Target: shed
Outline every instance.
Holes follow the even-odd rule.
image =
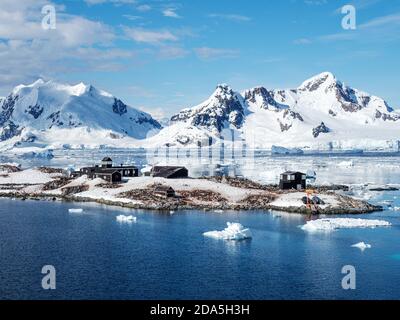
[[[103,170],[94,173],[94,178],[100,178],[110,183],[118,183],[122,182],[122,176],[120,172],[116,170]]]
[[[301,172],[289,171],[286,172],[281,174],[280,177],[280,183],[279,185],[280,189],[285,190],[289,190],[293,189],[298,190],[305,190],[306,188],[306,174]]]
[[[151,175],[154,177],[160,177],[169,179],[188,178],[188,169],[184,167],[176,166],[155,166],[151,171]]]
[[[166,198],[172,198],[176,196],[175,190],[172,187],[163,185],[159,185],[154,188],[154,194],[161,197]]]

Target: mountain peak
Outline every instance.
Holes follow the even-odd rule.
[[[333,83],[337,83],[338,82],[335,76],[335,75],[330,72],[324,72],[319,74],[318,74],[305,81],[300,85],[299,90],[306,91],[315,91],[322,87],[325,88]]]
[[[231,87],[227,84],[218,84],[216,88],[215,95],[220,93],[232,95],[233,93],[233,91]]]

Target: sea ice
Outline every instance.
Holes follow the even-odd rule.
[[[118,222],[125,223],[133,223],[137,221],[137,218],[132,216],[131,216],[120,215],[116,217],[116,219]]]
[[[366,242],[361,242],[353,245],[352,246],[352,247],[357,248],[358,248],[362,251],[366,251],[364,250],[369,249],[373,247],[369,244],[364,243]]]
[[[306,231],[311,232],[325,231],[327,232],[334,231],[338,229],[363,228],[387,227],[392,225],[390,223],[382,220],[355,219],[347,218],[329,218],[325,219],[321,219],[309,221],[304,225],[301,228]]]
[[[207,232],[203,234],[204,236],[213,238],[217,239],[230,240],[241,240],[248,239],[252,238],[252,234],[250,230],[251,229],[245,228],[239,223],[232,223],[228,222],[227,224],[227,228],[221,231],[213,231]]]
[[[83,213],[83,209],[69,209],[69,211],[68,209],[69,213]]]
[[[271,151],[272,154],[277,155],[285,155],[300,154],[304,154],[304,152],[302,149],[298,148],[287,148],[279,146],[272,146]]]
[[[338,166],[345,167],[354,167],[355,164],[353,160],[349,160],[351,161],[343,161],[337,164]]]

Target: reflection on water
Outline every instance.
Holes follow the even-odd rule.
[[[79,167],[96,164],[106,155],[112,157],[115,163],[133,163],[142,168],[147,164],[154,165],[183,165],[189,167],[191,177],[212,176],[230,176],[243,177],[264,183],[278,183],[279,175],[284,171],[293,170],[306,172],[310,170],[317,172],[316,184],[323,184],[335,183],[340,184],[363,184],[367,183],[382,184],[400,184],[400,171],[398,167],[400,157],[399,153],[383,154],[331,154],[288,156],[271,155],[269,152],[257,151],[249,157],[245,157],[227,153],[223,154],[202,153],[200,156],[193,152],[163,152],[146,151],[142,149],[128,150],[110,149],[112,150],[101,149],[99,150],[59,150],[54,152],[55,158],[51,160],[27,159],[20,159],[0,157],[0,161],[16,161],[25,166],[36,166],[43,165],[57,167],[65,167],[72,165]]]

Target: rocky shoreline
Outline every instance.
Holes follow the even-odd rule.
[[[27,194],[18,192],[0,192],[0,198],[12,198],[22,200],[49,201],[58,201],[82,203],[95,203],[103,205],[120,207],[137,210],[146,210],[166,212],[185,210],[222,211],[245,211],[256,210],[275,211],[302,214],[312,214],[311,210],[305,206],[284,206],[274,205],[272,199],[266,200],[260,197],[257,201],[250,197],[240,203],[219,202],[197,203],[187,200],[187,198],[157,199],[155,201],[133,202],[129,202],[99,198],[86,197],[73,195],[52,195],[40,193]],[[318,209],[318,214],[325,215],[331,215],[352,214],[356,215],[382,211],[383,207],[373,205],[365,201],[361,201],[347,196],[336,195],[340,200],[340,205],[327,207]],[[140,190],[140,192],[145,192],[145,190]]]
[[[383,210],[382,207],[373,205],[365,201],[356,199],[346,194],[348,186],[314,187],[315,193],[321,202],[311,210],[304,202],[305,192],[291,190],[287,191],[281,190],[275,185],[265,185],[242,178],[222,177],[210,177],[194,179],[171,179],[144,177],[127,178],[122,183],[110,184],[101,179],[90,179],[85,176],[73,179],[64,175],[61,169],[45,168],[22,170],[9,170],[0,177],[0,197],[7,198],[54,201],[85,202],[90,202],[133,209],[154,210],[162,212],[181,210],[227,211],[270,210],[304,214],[318,213],[328,215],[369,213]],[[160,187],[173,189],[173,197],[161,196],[155,190]]]

